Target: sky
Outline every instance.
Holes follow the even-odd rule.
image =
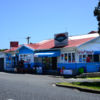
[[[26,37],[29,36],[31,37],[30,42],[35,43],[39,42],[43,40],[54,38],[54,34],[65,32],[69,32],[69,36],[86,34],[93,30],[97,31],[98,27],[98,23],[93,13],[94,9],[97,5],[99,0],[0,0],[0,49],[10,48],[10,41],[19,41],[19,44],[27,44]]]

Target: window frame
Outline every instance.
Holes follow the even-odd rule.
[[[61,54],[64,54],[64,59],[61,61],[67,63],[74,63],[76,62],[76,56],[75,52],[65,52]],[[74,54],[74,62],[73,62],[73,58],[72,54]],[[65,60],[65,55],[67,55],[67,60]],[[69,61],[69,53],[70,55],[71,59],[70,57],[70,62]]]
[[[23,62],[30,62],[28,63],[34,62],[34,58],[33,54],[19,54],[19,60],[21,60],[21,59],[25,61]]]

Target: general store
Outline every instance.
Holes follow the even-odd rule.
[[[57,38],[56,40],[54,39],[46,41],[47,42],[42,50],[36,50],[36,53],[34,54],[35,58],[37,55],[37,59],[41,59],[43,60],[39,61],[41,60],[38,61],[41,62],[43,66],[45,66],[46,70],[52,71],[56,72],[57,71],[63,71],[62,74],[66,74],[73,75],[80,74],[82,69],[83,69],[83,72],[96,72],[100,71],[100,45],[99,47],[100,42],[100,38],[97,33],[93,33],[95,34],[89,34],[78,36],[73,36],[68,38],[66,34],[66,39],[62,34],[58,34],[59,36],[58,44],[54,43],[57,42]],[[49,45],[49,43],[51,47],[47,48]],[[87,58],[89,58],[88,62],[87,59]],[[63,40],[64,38],[64,42]],[[53,60],[54,59],[56,60]],[[54,61],[56,62],[53,62]]]
[[[38,43],[30,44],[26,44],[16,47],[13,48],[7,51],[5,51],[9,59],[11,56],[11,59],[6,60],[6,67],[5,69],[7,70],[9,65],[9,67],[14,69],[14,66],[17,65],[18,61],[23,60],[24,62],[24,68],[28,68],[29,67],[34,70],[34,66],[41,66],[44,73],[55,73],[59,72],[62,74],[71,75],[75,75],[81,73],[82,68],[83,70],[83,72],[96,72],[100,71],[100,38],[98,34],[99,33],[94,33],[78,36],[76,36],[68,37],[68,33],[59,33],[61,34],[56,34],[54,37],[54,39],[46,40],[43,41]],[[10,63],[8,65],[7,61],[8,62]]]

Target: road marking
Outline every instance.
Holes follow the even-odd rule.
[[[51,85],[54,87],[57,85],[53,84]]]
[[[6,99],[9,100],[15,100],[13,99]]]

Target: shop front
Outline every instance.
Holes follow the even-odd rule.
[[[69,40],[69,44],[63,48],[61,48],[61,56],[59,57],[57,65],[60,70],[61,70],[61,74],[71,75],[75,75],[83,73],[89,73],[96,72],[100,72],[100,44],[99,46],[100,42],[100,37],[94,37],[93,35],[89,34],[90,35],[81,36],[73,38],[75,37],[71,37],[71,40]]]
[[[62,50],[61,55],[58,60],[58,61],[57,65],[60,70],[62,71],[61,74],[70,75],[75,75],[84,73],[99,72],[100,72],[100,54],[96,54],[95,51],[76,51],[76,49],[73,51],[67,49],[65,52]]]
[[[33,55],[34,53],[34,49],[28,47],[28,46],[23,45],[21,46],[15,51],[19,53],[17,53],[18,59],[17,67],[16,67],[18,72],[32,72],[34,65],[34,59]]]
[[[9,52],[4,54],[6,55],[5,58],[5,69],[3,70],[8,71],[14,71],[15,67],[17,66],[18,62],[19,58],[18,60],[18,55],[14,52]]]
[[[47,73],[45,74],[60,72],[60,74],[72,75],[76,75],[85,72],[83,73],[94,72],[99,72],[100,70],[100,36],[97,35],[99,34],[89,34],[85,35],[68,37],[68,33],[61,33],[55,35],[54,39],[46,40],[42,42],[34,44],[23,45],[17,48],[18,49],[12,52],[6,53],[6,68],[12,68],[10,67],[17,65],[15,64],[19,64],[19,61],[23,61],[23,67],[24,69],[28,69],[28,68],[33,70],[36,72],[37,68],[38,69],[38,73]]]
[[[45,51],[35,52],[34,57],[35,64],[38,66],[41,66],[43,70],[43,73],[50,73],[48,72],[52,73],[57,72],[57,57],[61,56],[60,55],[60,49],[59,51],[57,50],[52,51],[52,50],[47,51],[49,50]]]
[[[99,72],[100,70],[100,54],[95,53],[98,51],[87,51],[85,50],[83,51],[79,52],[81,51],[78,52],[79,58],[79,64],[76,66],[80,68],[80,66],[85,68],[85,72],[89,73],[92,72]]]

